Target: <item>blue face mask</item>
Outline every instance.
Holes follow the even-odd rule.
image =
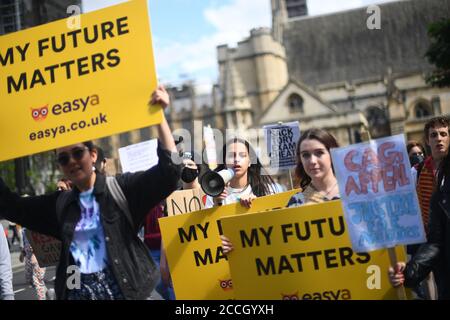
[[[424,159],[423,155],[416,155],[418,154],[411,156],[410,159],[411,166],[415,166],[414,165],[422,163],[424,160]]]

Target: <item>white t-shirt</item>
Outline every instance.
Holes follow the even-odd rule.
[[[238,202],[242,196],[253,195],[252,189],[250,185],[248,185],[243,189],[237,189],[230,187],[226,187],[227,193],[228,191],[228,196],[223,200],[222,204],[225,205],[233,203]],[[210,208],[214,206],[214,204],[213,197],[209,196],[208,195],[206,200],[205,207],[206,208]]]

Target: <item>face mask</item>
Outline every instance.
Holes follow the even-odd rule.
[[[197,177],[198,175],[198,171],[199,170],[186,167],[185,166],[182,170],[181,177],[182,181],[186,183],[190,183],[194,181]]]
[[[410,157],[410,162],[412,166],[413,166],[420,163],[424,161],[424,157],[421,155],[414,155]]]

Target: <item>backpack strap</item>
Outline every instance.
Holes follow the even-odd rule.
[[[135,227],[129,207],[128,202],[116,178],[108,176],[107,178],[106,176],[106,183],[109,190],[114,200],[119,207],[125,215],[131,226],[134,230]]]

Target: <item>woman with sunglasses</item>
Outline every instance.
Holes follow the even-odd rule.
[[[105,176],[95,171],[94,165],[97,159],[97,152],[92,142],[85,142],[57,149],[56,152],[59,165],[66,178],[72,181],[74,188],[70,191],[61,191],[41,196],[23,198],[9,190],[0,177],[0,216],[16,222],[34,231],[54,237],[62,241],[60,258],[56,273],[55,291],[57,299],[89,300],[138,299],[149,299],[158,279],[158,271],[145,246],[137,236],[138,231],[148,211],[175,190],[179,179],[179,166],[172,162],[171,152],[177,152],[169,126],[163,114],[162,123],[158,125],[159,141],[158,149],[159,163],[147,171],[117,175],[116,179],[127,200],[131,218],[121,211],[107,188]],[[159,87],[152,95],[151,104],[159,103],[165,108],[169,103],[169,95],[163,87]]]

